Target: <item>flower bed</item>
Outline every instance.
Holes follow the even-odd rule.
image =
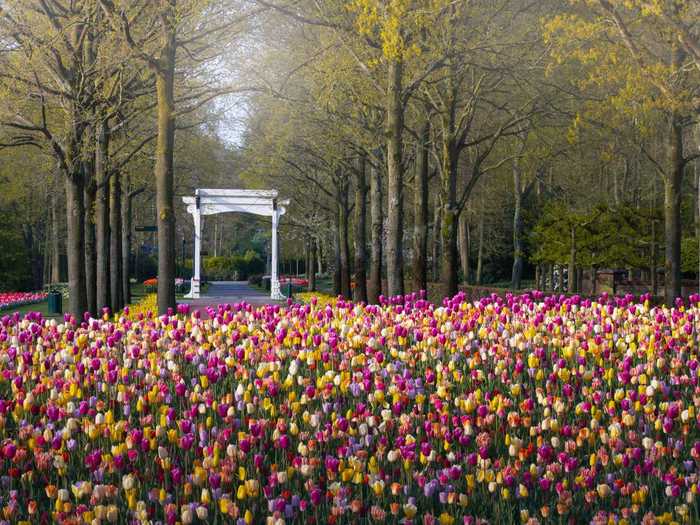
[[[327,294],[316,292],[303,292],[294,295],[294,299],[303,303],[307,303],[322,306],[329,305],[333,306],[338,301],[338,297]]]
[[[468,302],[462,295],[436,306],[412,296],[363,307],[345,301],[257,307],[241,304],[211,308],[207,321],[182,306],[175,315],[157,317],[145,306],[110,321],[44,321],[38,314],[3,316],[0,328],[0,496],[4,519],[13,522],[153,522],[312,523],[579,523],[645,523],[698,522],[696,497],[700,464],[700,389],[698,385],[700,309],[697,295],[690,306],[657,308],[625,298],[598,303],[574,298],[543,297],[536,293]]]
[[[0,311],[15,308],[26,305],[38,303],[46,299],[47,295],[46,293],[34,292],[0,292]]]
[[[144,287],[147,293],[152,293],[157,291],[158,279],[156,277],[144,280]],[[184,278],[175,278],[175,285],[176,293],[181,293],[183,290],[185,282]]]
[[[286,285],[290,283],[296,287],[304,287],[308,286],[308,280],[303,278],[287,276],[283,276],[279,278],[280,285]]]

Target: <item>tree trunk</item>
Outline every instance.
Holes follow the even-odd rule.
[[[577,266],[576,271],[576,289],[577,293],[580,293],[582,289],[583,277],[583,268]]]
[[[519,290],[521,286],[522,275],[524,263],[523,257],[524,253],[523,232],[522,203],[523,196],[520,166],[516,158],[513,162],[514,205],[513,226],[513,257],[512,278],[511,287],[515,290]]]
[[[483,258],[484,236],[484,212],[483,193],[481,199],[480,214],[479,218],[478,231],[478,252],[477,259],[476,282],[477,286],[482,284]]]
[[[597,274],[598,270],[596,266],[591,269],[591,276],[592,281],[591,290],[591,295],[594,296],[597,294]]]
[[[315,266],[316,252],[316,239],[311,238],[309,247],[310,253],[309,257],[308,276],[308,291],[312,292],[316,290],[316,270]]]
[[[413,286],[415,290],[427,290],[427,262],[429,209],[428,205],[429,193],[428,179],[429,159],[429,144],[430,126],[429,121],[426,117],[420,129],[419,141],[417,145],[415,171],[414,204],[414,246],[413,269]]]
[[[681,275],[680,256],[681,234],[681,189],[683,169],[683,138],[682,125],[678,116],[674,114],[671,121],[671,127],[667,146],[668,164],[668,172],[664,178],[664,208],[665,230],[665,303],[671,307],[676,297],[681,296]]]
[[[213,243],[214,247],[213,252],[214,257],[218,257],[218,233],[219,221],[219,217],[215,217],[214,220],[214,238]]]
[[[555,265],[550,263],[548,266],[548,275],[549,283],[548,290],[553,292],[554,290],[555,292]]]
[[[50,249],[51,235],[50,223],[51,219],[51,212],[50,197],[48,194],[45,205],[46,215],[43,226],[44,232],[43,246],[42,269],[42,290],[46,284],[50,284],[50,257],[51,253]]]
[[[122,293],[122,298],[125,305],[131,303],[131,290],[130,285],[131,267],[132,223],[132,211],[134,194],[130,193],[125,193],[122,203],[121,214],[121,220],[122,232],[121,239],[122,247],[121,251],[122,261],[121,267]],[[126,187],[128,191],[129,186],[127,183]]]
[[[97,315],[96,296],[96,257],[95,234],[95,218],[94,214],[96,191],[95,181],[92,177],[86,178],[86,185],[84,189],[85,213],[84,227],[85,229],[85,264],[86,286],[87,309],[93,316]]]
[[[576,293],[577,289],[576,284],[577,284],[576,273],[576,258],[577,254],[576,249],[576,233],[575,226],[572,225],[570,228],[570,254],[568,270],[568,293]]]
[[[317,273],[322,276],[323,272],[323,251],[321,239],[317,237],[316,241],[317,264]]]
[[[61,281],[60,246],[58,204],[57,189],[55,188],[51,193],[51,273],[50,279],[51,283],[57,283]]]
[[[457,293],[458,287],[458,251],[457,247],[458,227],[459,215],[453,202],[446,206],[442,214],[442,228],[441,232],[443,249],[442,254],[442,283],[444,287],[445,293],[448,297],[452,297]]]
[[[539,290],[543,289],[541,285],[542,273],[542,269],[540,264],[535,265],[535,289]]]
[[[378,303],[378,299],[382,292],[382,253],[383,243],[382,239],[383,223],[383,210],[380,171],[373,165],[370,169],[370,202],[371,224],[371,262],[369,279],[368,284],[368,302],[374,304]]]
[[[433,281],[439,281],[439,265],[441,249],[441,239],[440,230],[442,211],[442,207],[438,199],[436,199],[434,210],[433,225],[432,265],[432,271]]]
[[[341,259],[341,237],[340,233],[341,227],[336,219],[336,227],[334,247],[334,260],[335,260],[333,276],[334,286],[334,291],[335,295],[342,295],[342,282]],[[340,213],[338,212],[338,217]]]
[[[697,182],[697,206],[695,207],[696,213],[696,236],[698,240],[698,261],[699,265],[698,272],[698,281],[699,293],[700,291],[700,159],[696,159],[694,162],[694,172],[695,178]],[[698,144],[699,149],[700,148],[700,144]]]
[[[350,261],[348,231],[349,208],[348,197],[349,190],[347,181],[344,177],[342,181],[338,186],[338,231],[339,253],[340,275],[340,292],[345,298],[352,299]]]
[[[161,21],[161,55],[155,72],[157,103],[157,136],[155,169],[156,189],[156,206],[158,225],[158,310],[161,315],[167,313],[168,309],[176,307],[175,286],[175,232],[173,160],[174,156],[175,117],[174,85],[176,50],[175,19],[175,0],[160,0],[162,14]]]
[[[110,288],[111,306],[112,312],[117,312],[122,309],[124,305],[122,291],[122,243],[121,238],[122,234],[121,217],[121,185],[120,174],[114,173],[110,178],[109,182],[110,196],[109,194],[110,208],[110,260],[111,264],[110,281]]]
[[[697,159],[694,163],[694,204],[693,208],[695,232],[696,237],[700,237],[700,170],[698,166],[699,161]]]
[[[442,159],[440,172],[441,176],[441,201],[443,205],[441,228],[440,232],[442,239],[442,282],[444,290],[447,296],[452,297],[458,292],[458,274],[459,256],[457,247],[458,231],[458,223],[460,211],[457,205],[457,175],[459,155],[459,150],[456,143],[455,128],[455,116],[456,106],[454,102],[456,98],[450,77],[448,80],[448,97],[450,101],[448,105],[449,109],[443,121],[442,128]]]
[[[651,284],[652,294],[655,298],[658,294],[657,263],[656,244],[656,221],[652,218],[651,231],[651,245],[650,264]]]
[[[665,232],[665,301],[668,306],[672,306],[675,299],[681,295],[681,189],[684,166],[683,133],[682,115],[675,109],[671,112],[669,119],[669,132],[666,136],[666,168],[664,176],[664,210]],[[679,70],[684,57],[684,52],[676,41],[671,41],[672,71],[675,75]]]
[[[96,126],[96,133],[95,178],[97,186],[95,214],[96,238],[96,308],[101,309],[111,304],[110,297],[110,282],[109,205],[109,182],[107,178],[108,142],[107,123],[101,119]]]
[[[460,238],[459,248],[461,267],[464,284],[469,284],[470,280],[470,260],[469,260],[471,248],[470,227],[465,211],[461,213],[459,221],[459,240]]]
[[[366,182],[366,160],[364,156],[360,156],[358,160],[355,189],[354,219],[354,249],[355,261],[354,265],[355,275],[355,281],[354,300],[357,302],[367,302],[367,282],[366,265],[367,261],[366,246],[366,195],[367,191]]]
[[[82,320],[82,316],[87,308],[84,251],[84,200],[83,177],[79,169],[66,177],[67,246],[68,272],[68,277],[70,294],[69,299],[69,311],[78,321]]]
[[[387,237],[387,292],[389,296],[404,295],[403,266],[403,167],[402,154],[403,142],[402,138],[403,126],[402,79],[402,63],[395,59],[389,62],[388,71],[387,102],[387,123],[386,127],[387,143],[387,176],[388,182]]]

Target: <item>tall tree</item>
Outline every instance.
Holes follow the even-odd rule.
[[[691,116],[697,111],[698,75],[695,60],[688,53],[688,41],[681,27],[667,23],[668,19],[683,20],[682,12],[689,17],[683,24],[692,19],[694,9],[682,10],[679,4],[636,2],[615,3],[605,0],[592,2],[577,2],[569,13],[553,17],[546,27],[545,37],[555,45],[552,49],[556,60],[568,67],[574,63],[573,86],[580,91],[580,109],[576,112],[574,125],[578,127],[589,125],[607,130],[634,145],[650,160],[664,181],[665,299],[670,305],[681,293],[681,189],[685,167],[699,154],[688,150],[684,136],[690,132]],[[653,137],[658,132],[662,145]],[[622,59],[627,67],[618,67]]]
[[[367,302],[367,279],[366,266],[367,262],[366,247],[366,210],[367,206],[366,201],[367,188],[366,179],[366,160],[364,156],[360,155],[357,161],[357,166],[355,172],[354,226],[354,262],[355,280],[354,299],[359,302]]]
[[[191,91],[181,97],[181,102],[195,108],[220,95],[250,89],[208,81],[197,76],[234,44],[242,23],[253,14],[251,9],[246,10],[242,2],[234,1],[157,0],[121,1],[99,0],[106,17],[135,57],[148,66],[155,78],[157,138],[156,142],[154,176],[156,188],[156,206],[158,233],[158,307],[161,314],[176,306],[175,287],[176,268],[175,255],[174,158],[177,109],[176,104],[176,67],[178,60],[178,50],[188,58],[194,83],[188,86]]]
[[[427,114],[419,126],[419,134],[416,146],[416,156],[414,182],[414,232],[413,237],[414,241],[413,270],[413,285],[416,290],[427,290],[428,234],[429,210],[429,190],[428,192],[430,124]]]
[[[0,12],[0,29],[5,37],[12,42],[8,53],[3,53],[0,78],[10,90],[23,96],[29,92],[29,100],[39,102],[35,104],[12,105],[4,110],[1,125],[15,133],[15,139],[27,138],[35,143],[42,142],[54,155],[65,182],[68,274],[70,290],[69,311],[78,318],[88,309],[85,267],[85,176],[82,152],[83,134],[88,124],[87,116],[91,102],[91,91],[84,86],[90,85],[93,70],[86,66],[86,42],[93,11],[85,3],[64,3],[58,2],[41,2],[35,6],[22,2],[7,3]]]

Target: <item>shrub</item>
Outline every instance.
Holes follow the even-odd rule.
[[[210,281],[235,280],[247,280],[251,275],[258,274],[262,274],[265,269],[265,263],[257,253],[250,250],[242,255],[235,255],[228,257],[221,256],[215,257],[204,257],[203,262],[204,276]]]
[[[69,283],[52,283],[44,286],[44,293],[57,292],[62,294],[64,302],[68,300],[70,296]]]
[[[158,265],[157,258],[153,256],[149,255],[144,255],[139,258],[138,263],[136,266],[136,276],[137,280],[141,282],[158,273]]]

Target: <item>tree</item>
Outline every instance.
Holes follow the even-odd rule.
[[[681,292],[681,190],[685,167],[699,155],[688,151],[686,136],[697,105],[697,72],[686,66],[695,63],[686,51],[689,42],[683,35],[682,28],[665,23],[670,15],[677,21],[693,14],[693,8],[681,9],[677,3],[662,8],[663,2],[639,2],[613,3],[606,0],[577,3],[572,12],[556,16],[546,26],[545,38],[554,44],[554,57],[561,63],[575,63],[577,69],[573,70],[574,85],[583,94],[581,108],[576,112],[575,126],[591,125],[603,128],[621,130],[631,126],[634,132],[619,135],[639,147],[664,180],[665,266],[665,299],[670,305]],[[655,143],[651,136],[657,132],[663,139],[663,143]]]
[[[12,132],[15,145],[23,142],[45,146],[52,152],[64,177],[66,197],[68,275],[71,292],[69,311],[79,318],[87,309],[84,248],[85,244],[85,207],[84,194],[85,184],[84,161],[81,146],[88,121],[86,114],[91,102],[91,91],[83,88],[92,81],[92,70],[86,66],[86,44],[93,11],[84,3],[68,6],[58,2],[42,2],[35,8],[23,2],[7,2],[0,14],[0,30],[9,42],[7,54],[3,52],[0,78],[15,96],[25,96],[28,91],[30,103],[5,105],[0,124]]]
[[[243,9],[242,3],[236,1],[224,2],[186,0],[126,1],[116,3],[111,0],[98,0],[105,14],[132,54],[148,67],[154,76],[157,108],[157,132],[154,174],[156,185],[156,202],[158,233],[158,307],[161,314],[176,306],[175,289],[175,222],[173,161],[177,111],[176,104],[176,66],[178,62],[178,51],[187,57],[195,82],[189,85],[190,92],[180,98],[190,106],[189,111],[222,94],[244,91],[249,88],[225,86],[204,80],[196,81],[196,73],[200,72],[232,45],[243,21],[250,17],[252,13]]]

